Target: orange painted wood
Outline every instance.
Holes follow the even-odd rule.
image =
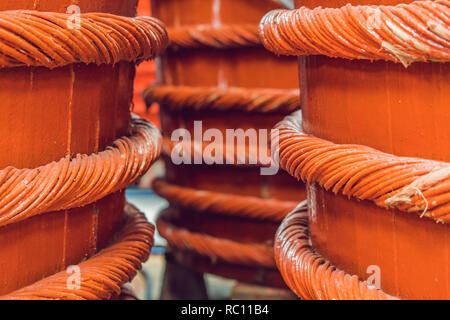
[[[81,13],[92,12],[102,12],[126,16],[135,16],[138,0],[101,0],[97,1],[85,0],[6,0],[1,2],[0,9],[3,10],[18,10],[16,9],[45,11],[58,12],[66,12],[68,6],[73,5],[78,5],[81,9]]]
[[[293,178],[289,176],[280,169],[279,174],[272,176],[261,176],[259,167],[237,169],[235,166],[208,165],[173,165],[170,159],[166,157],[167,174],[173,183],[202,189],[267,197],[272,197],[284,200],[298,201],[305,198],[306,193]],[[172,132],[179,128],[184,128],[194,133],[194,121],[202,120],[203,132],[211,128],[219,129],[225,138],[226,129],[239,128],[246,130],[250,128],[265,129],[269,132],[275,124],[283,118],[283,114],[268,115],[237,112],[197,111],[178,113],[166,111],[163,107],[160,112],[163,136],[170,140]],[[212,173],[215,180],[210,179]],[[241,185],[237,190],[236,185]]]
[[[0,69],[0,136],[0,168],[11,166],[19,168],[32,168],[58,160],[64,156],[102,151],[117,138],[129,132],[130,109],[132,96],[132,81],[134,73],[134,64],[122,62],[114,66],[72,65],[52,70],[40,67],[26,68]],[[0,228],[0,241],[2,249],[0,253],[0,294],[5,294],[62,270],[69,265],[78,263],[104,247],[113,234],[123,225],[124,192],[119,192],[86,207],[68,210],[64,212],[47,213],[27,220]],[[0,3],[0,10],[25,9],[65,12],[68,5],[75,4],[80,6],[82,12],[105,12],[134,17],[137,1],[110,0],[88,1],[10,0]]]
[[[366,145],[395,155],[449,161],[448,131],[449,65],[438,63],[414,63],[407,68],[391,62],[333,59],[320,56],[299,57],[300,88],[302,92],[303,126],[306,132],[335,143],[346,143]],[[377,264],[381,271],[381,287],[386,293],[406,299],[450,299],[450,282],[448,268],[450,254],[449,225],[437,224],[429,218],[419,218],[416,214],[382,209],[371,203],[358,201],[329,193],[314,184],[308,187],[311,241],[316,251],[338,267],[364,280],[368,278],[367,267]],[[338,7],[347,4],[387,4],[408,3],[412,1],[296,1],[297,6],[309,6]]]
[[[151,83],[156,82],[156,67],[154,61],[145,61],[140,64],[136,69],[136,77],[134,83],[134,96],[133,103],[134,105],[133,112],[137,114],[142,118],[147,119],[159,127],[159,110],[158,106],[154,106],[148,110],[142,95],[142,94],[146,87]],[[150,1],[139,1],[137,9],[137,16],[152,16],[151,9],[151,5]]]
[[[295,7],[298,8],[302,6],[305,6],[309,8],[313,8],[321,6],[331,8],[338,8],[344,6],[349,3],[356,6],[357,5],[395,5],[399,3],[410,3],[415,0],[407,0],[399,2],[398,0],[372,0],[374,1],[366,0],[294,0]]]

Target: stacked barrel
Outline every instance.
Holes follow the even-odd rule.
[[[295,113],[280,123],[280,165],[293,176],[307,183],[308,209],[299,208],[285,219],[277,234],[275,251],[277,264],[286,282],[298,296],[307,299],[450,299],[449,255],[450,251],[450,164],[450,135],[448,103],[450,95],[450,1],[348,1],[317,1],[299,0],[295,2],[299,9],[270,12],[261,22],[261,36],[265,47],[279,55],[298,55],[303,119]]]
[[[299,99],[295,58],[287,57],[277,58],[261,46],[258,34],[258,23],[267,11],[281,7],[278,2],[269,0],[258,1],[240,0],[154,0],[151,12],[167,25],[170,44],[165,54],[157,61],[159,85],[149,87],[144,94],[148,104],[159,103],[163,136],[163,157],[166,167],[166,176],[154,183],[155,191],[170,202],[170,207],[161,214],[157,224],[158,230],[169,243],[168,261],[184,267],[198,274],[211,273],[248,283],[274,287],[285,287],[273,259],[273,237],[281,221],[296,205],[304,190],[285,172],[269,175],[261,174],[261,169],[269,169],[270,163],[261,158],[251,160],[252,154],[262,152],[270,161],[270,154],[265,153],[270,147],[270,129],[284,117],[299,108]],[[239,141],[226,139],[227,130],[268,130],[263,139]],[[183,147],[173,135],[180,128],[185,129],[191,139]],[[223,137],[222,142],[207,136],[207,132]],[[211,152],[211,144],[215,144],[217,152]],[[200,139],[196,140],[196,130],[200,130]],[[184,155],[183,161],[178,161],[180,153]],[[174,292],[170,297],[182,297]]]
[[[156,19],[145,17],[134,18],[137,0],[81,0],[73,7],[73,1],[65,0],[51,1],[17,0],[0,3],[0,216],[0,294],[2,299],[107,299],[119,297],[122,285],[131,280],[142,261],[147,260],[153,241],[154,227],[148,223],[143,215],[126,203],[123,189],[141,176],[159,156],[161,139],[158,131],[149,123],[131,115],[134,70],[136,62],[158,56],[167,47],[167,34],[161,23]]]

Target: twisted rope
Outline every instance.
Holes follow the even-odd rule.
[[[168,32],[171,46],[174,46],[186,48],[196,48],[209,47],[219,49],[259,46],[261,44],[258,33],[258,26],[253,24],[243,24],[241,25],[223,25],[219,26],[205,25],[198,25],[173,28],[168,29]]]
[[[196,212],[206,212],[220,215],[233,216],[261,220],[267,220],[277,222],[281,222],[287,214],[296,207],[296,203],[248,196],[242,196],[217,192],[208,191],[178,186],[170,184],[162,179],[158,179],[153,182],[153,188],[156,193],[166,199],[173,205],[184,208],[193,210]]]
[[[409,4],[401,4],[394,6],[353,6],[349,4],[338,9],[330,8],[321,8],[309,9],[305,7],[294,10],[278,10],[268,13],[262,20],[260,26],[260,35],[263,45],[269,50],[278,54],[289,55],[322,55],[350,59],[366,59],[375,60],[379,59],[400,62],[406,66],[415,61],[433,61],[446,62],[450,61],[450,13],[448,0],[418,1]]]
[[[122,286],[133,279],[137,270],[141,268],[141,263],[148,259],[153,244],[154,226],[148,223],[144,215],[128,204],[125,208],[127,219],[125,226],[112,244],[89,259],[79,264],[81,278],[79,288],[69,288],[68,279],[71,275],[64,271],[55,274],[26,287],[0,297],[0,300],[96,300],[100,299],[105,300],[121,293]]]
[[[59,160],[34,169],[19,169],[12,167],[8,167],[0,171],[0,226],[20,221],[41,213],[63,210],[86,205],[94,202],[129,185],[147,171],[152,163],[159,157],[161,145],[161,137],[158,129],[145,120],[134,118],[132,122],[132,136],[118,139],[104,151],[89,155],[76,155],[75,159],[67,156]]]
[[[345,144],[340,145],[320,139],[302,132],[298,113],[286,118],[276,126],[280,133],[279,142],[280,165],[293,176],[309,184],[317,183],[326,190],[362,200],[369,200],[384,208],[394,208],[407,212],[414,212],[431,218],[439,222],[446,223],[450,222],[450,164],[443,162],[405,157],[400,157],[378,151],[365,146]]]
[[[88,13],[79,15],[79,26],[70,26],[69,22],[74,19],[72,15],[60,13],[31,11],[2,11],[0,15],[0,68],[23,66],[42,66],[50,68],[54,68],[76,63],[114,64],[120,61],[133,61],[153,58],[161,54],[167,46],[168,41],[167,34],[162,23],[155,18],[147,17],[128,18],[104,13]]]
[[[278,112],[291,112],[300,108],[300,103],[298,89],[289,90],[283,89],[263,89],[231,88],[223,89],[215,87],[195,87],[162,85],[160,86],[151,86],[146,89],[144,93],[144,97],[148,105],[156,102],[171,110],[176,111],[191,109],[198,111],[201,110],[209,110],[251,112],[267,113]]]
[[[308,226],[308,216],[305,202],[294,211],[287,216],[278,229],[275,239],[274,253],[277,266],[281,273],[283,278],[286,283],[296,295],[303,299],[314,300],[387,300],[398,299],[387,294],[382,291],[368,285],[366,281],[359,280],[357,276],[348,274],[337,268],[328,261],[316,253],[310,244]]]
[[[172,247],[193,251],[201,255],[235,264],[254,266],[256,265],[269,268],[274,268],[273,250],[272,246],[261,244],[244,244],[234,241],[226,239],[218,238],[208,235],[200,233],[195,233],[185,229],[177,227],[171,223],[171,212],[167,210],[161,213],[157,221],[157,229],[161,236],[165,238]]]

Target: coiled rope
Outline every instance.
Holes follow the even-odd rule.
[[[168,108],[173,111],[189,110],[190,109],[198,111],[203,110],[232,111],[266,113],[281,112],[290,113],[300,108],[300,102],[298,89],[260,89],[238,88],[235,87],[223,89],[215,87],[198,87],[159,85],[157,86],[149,86],[144,93],[144,97],[149,105],[155,102],[163,105],[163,107]]]

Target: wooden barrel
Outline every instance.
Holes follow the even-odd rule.
[[[2,137],[0,142],[1,202],[4,208],[0,232],[1,251],[0,256],[0,294],[6,294],[79,263],[105,247],[125,223],[125,196],[122,190],[126,183],[132,183],[143,171],[131,173],[125,151],[117,151],[120,144],[153,150],[154,154],[134,159],[145,169],[157,155],[158,134],[152,127],[137,120],[131,125],[130,109],[133,95],[134,64],[137,59],[150,58],[158,51],[157,44],[163,50],[166,34],[154,35],[153,43],[136,42],[145,52],[126,56],[121,53],[128,49],[123,42],[119,45],[111,41],[111,45],[123,51],[107,58],[112,49],[106,43],[101,54],[86,50],[85,55],[72,53],[81,45],[82,37],[71,38],[70,28],[63,23],[56,26],[51,42],[44,25],[51,20],[69,18],[54,13],[65,13],[74,0],[47,1],[14,0],[0,3],[0,10],[3,20],[0,39],[5,45],[2,50],[12,48],[18,51],[1,51],[0,68],[0,133]],[[76,1],[80,9],[81,30],[75,28],[76,35],[86,32],[83,26],[88,23],[83,15],[92,12],[101,12],[128,17],[135,17],[137,0],[110,0]],[[111,169],[101,165],[121,155],[124,161],[124,167],[113,169],[126,175],[114,178]],[[149,34],[150,22],[128,18],[119,19],[129,31],[135,23],[145,24],[141,32]],[[24,34],[25,40],[12,35],[11,26],[6,24],[7,19],[28,31]],[[103,41],[91,34],[85,33],[91,43]],[[88,161],[95,166],[90,171],[80,171]],[[140,36],[131,30],[125,37],[136,39]],[[33,52],[27,44],[34,43],[37,49]],[[108,15],[103,26],[113,22]],[[65,34],[69,43],[59,42]],[[19,194],[11,194],[24,184]],[[120,138],[130,136],[129,144]],[[5,12],[12,9],[32,11]],[[152,135],[144,138],[140,135],[144,132]],[[42,177],[42,172],[48,172],[48,179]],[[48,56],[43,62],[39,60],[42,55]],[[92,31],[100,26],[90,25]],[[60,47],[52,47],[52,40]],[[65,48],[64,55],[58,48]],[[152,43],[156,48],[150,49]]]
[[[309,261],[323,257],[336,266],[328,275],[316,270],[317,276],[327,289],[315,289],[313,294],[304,293],[307,287],[314,286],[313,282],[294,285],[291,279],[305,277],[307,264],[298,272],[294,272],[294,261],[289,262],[281,243],[279,249],[279,265],[286,273],[286,279],[301,297],[308,298],[367,298],[450,299],[448,264],[449,244],[448,237],[449,229],[444,213],[438,214],[433,211],[446,212],[445,201],[430,199],[430,182],[435,188],[446,179],[438,171],[449,162],[448,147],[448,117],[447,106],[449,87],[448,40],[435,35],[436,25],[447,33],[450,26],[439,19],[439,12],[448,15],[448,2],[436,7],[430,1],[416,2],[416,6],[391,7],[400,3],[408,5],[411,1],[299,1],[297,7],[342,8],[338,10],[317,9],[317,14],[328,12],[330,19],[338,19],[345,14],[350,22],[358,14],[365,12],[365,16],[352,29],[347,22],[331,27],[346,40],[352,34],[350,42],[337,40],[327,32],[323,38],[315,41],[315,48],[309,47],[308,35],[295,50],[288,42],[277,42],[279,51],[299,55],[300,88],[302,100],[303,121],[292,119],[280,125],[293,134],[307,133],[305,140],[296,144],[297,164],[293,164],[294,154],[281,156],[284,167],[294,175],[308,180],[309,231],[299,231],[298,236],[310,236],[312,245],[307,254]],[[293,27],[301,32],[310,28],[309,22],[319,19],[310,11],[303,9],[302,13],[312,18],[301,25],[288,20]],[[289,237],[286,232],[287,225],[305,226],[297,212],[279,233],[285,242]],[[264,35],[271,38],[270,21],[282,18],[273,16],[262,22],[268,26]],[[370,293],[366,289],[375,278],[378,294]],[[359,5],[392,5],[381,10],[376,7],[355,7]],[[339,280],[343,287],[340,292],[331,292]],[[333,273],[343,277],[333,283],[330,277]],[[309,143],[310,149],[301,149],[302,142]],[[421,48],[420,43],[431,37],[431,41]],[[344,274],[357,276],[346,282]],[[410,36],[410,30],[417,30],[416,38]],[[357,294],[353,292],[351,286],[360,288]],[[418,19],[407,15],[407,8]],[[317,169],[314,175],[310,169],[312,164]],[[429,16],[424,6],[435,13]],[[436,180],[431,177],[436,173],[441,177]],[[362,30],[359,35],[353,36],[355,30]],[[318,157],[307,157],[315,151]],[[446,191],[442,191],[440,199],[445,198]],[[421,158],[435,161],[429,164]],[[328,43],[320,42],[328,37]]]
[[[61,12],[65,13],[71,5],[77,5],[83,13],[92,12],[103,12],[118,15],[127,16],[131,17],[136,15],[136,9],[138,4],[138,0],[128,0],[124,1],[120,0],[108,0],[110,1],[102,0],[97,1],[83,0],[59,0],[55,1],[43,0],[10,0],[2,2],[1,6],[1,10],[35,10],[51,12]]]
[[[152,12],[167,25],[171,46],[157,62],[160,85],[147,88],[146,95],[148,103],[159,102],[165,152],[166,176],[164,181],[157,181],[154,186],[157,192],[168,199],[171,205],[169,222],[161,218],[159,228],[164,234],[173,229],[187,231],[193,235],[222,240],[208,250],[201,249],[200,242],[188,248],[178,241],[179,260],[197,271],[210,272],[249,282],[283,285],[277,274],[273,272],[274,265],[271,249],[274,233],[284,215],[305,197],[305,191],[288,175],[281,171],[274,175],[260,175],[261,163],[237,165],[235,146],[230,164],[206,163],[203,159],[201,164],[174,164],[171,158],[173,148],[172,133],[181,128],[186,129],[194,138],[196,121],[201,121],[202,134],[211,128],[225,137],[227,129],[265,129],[268,133],[265,137],[270,142],[270,129],[286,115],[299,108],[297,84],[296,59],[283,57],[278,59],[262,48],[258,36],[258,23],[266,12],[279,6],[275,1],[205,0],[178,0],[173,1],[152,1]],[[219,249],[233,245],[226,241],[231,241],[236,245],[245,244],[250,247],[254,245],[265,255],[264,259],[259,259],[252,255],[250,250],[239,258],[237,253]],[[202,153],[209,143],[204,141],[198,149],[192,148],[192,161],[197,150]],[[257,143],[245,141],[244,146],[259,151]],[[227,141],[223,140],[220,147],[224,156]],[[175,239],[168,239],[175,248]]]

